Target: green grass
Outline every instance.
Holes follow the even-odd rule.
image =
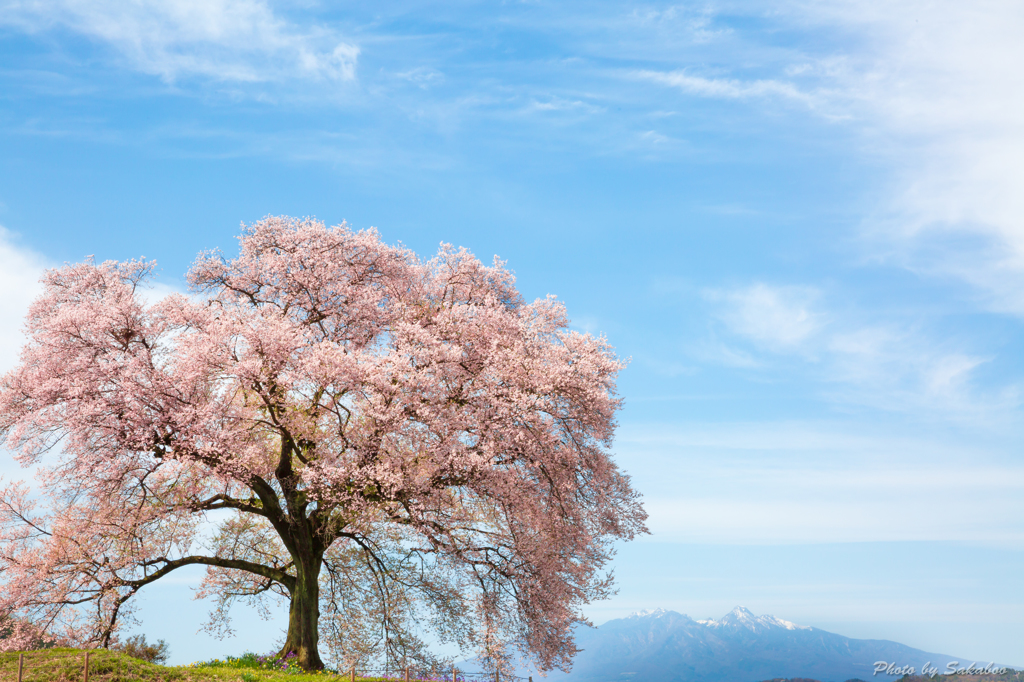
[[[261,663],[258,657],[248,654],[243,657],[209,661],[183,666],[164,666],[147,663],[121,653],[98,649],[90,652],[89,682],[321,682],[348,681],[348,674],[338,675],[330,672],[306,673],[294,668],[288,671],[267,669],[267,663]],[[46,650],[25,652],[23,682],[83,682],[84,650],[54,648]],[[17,681],[18,653],[0,653],[0,681],[13,682]],[[381,682],[382,678],[357,677],[357,682]]]

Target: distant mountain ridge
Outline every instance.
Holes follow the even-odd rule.
[[[575,659],[571,674],[554,672],[547,678],[552,682],[735,682],[754,682],[782,678],[808,678],[825,682],[841,682],[855,678],[866,680],[894,680],[896,676],[874,675],[876,661],[914,666],[918,672],[925,662],[945,672],[947,662],[966,660],[951,656],[926,652],[886,640],[856,640],[808,626],[800,625],[768,615],[757,616],[744,607],[737,607],[718,620],[694,620],[685,615],[662,609],[640,612],[627,617],[610,621],[597,628],[580,628],[576,634],[577,646],[582,650]]]

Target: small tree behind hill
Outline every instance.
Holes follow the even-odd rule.
[[[111,647],[129,656],[151,663],[164,664],[169,656],[169,646],[163,639],[159,640],[155,643],[148,643],[144,634],[136,634]]]
[[[41,464],[41,506],[22,483],[0,488],[0,615],[29,618],[45,631],[82,644],[109,646],[139,590],[187,565],[207,567],[202,593],[218,599],[212,625],[228,627],[227,608],[238,598],[264,606],[276,596],[288,602],[289,622],[282,653],[294,652],[303,668],[321,668],[320,643],[343,661],[383,659],[391,665],[433,663],[421,633],[477,651],[490,666],[502,667],[517,649],[543,668],[567,667],[574,652],[571,626],[583,620],[580,606],[611,593],[611,577],[603,572],[615,541],[643,532],[645,516],[637,495],[608,455],[618,406],[614,380],[622,365],[604,340],[568,330],[564,308],[551,298],[526,304],[500,262],[487,268],[465,251],[446,247],[425,263],[408,250],[383,244],[376,233],[273,217],[244,230],[237,259],[202,254],[188,276],[196,296],[174,295],[148,306],[140,295],[154,264],[139,262],[70,265],[46,273],[44,294],[31,306],[21,363],[0,383],[0,431],[23,465]]]

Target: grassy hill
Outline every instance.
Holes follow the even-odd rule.
[[[218,660],[184,666],[165,666],[148,663],[117,652],[100,649],[89,652],[89,682],[321,682],[349,680],[349,674],[339,675],[328,672],[312,674],[303,672],[297,668],[286,670],[274,670],[254,656],[249,655],[236,659]],[[55,648],[24,653],[23,682],[83,682],[85,650]],[[18,653],[0,653],[0,682],[17,682]],[[383,682],[383,678],[357,677],[357,682]]]

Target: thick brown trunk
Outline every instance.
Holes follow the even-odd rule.
[[[293,660],[306,670],[323,670],[324,665],[320,658],[318,648],[319,590],[318,579],[322,561],[318,558],[310,558],[309,562],[296,562],[296,578],[295,587],[291,594],[288,631],[285,643],[280,653],[283,658],[292,652],[297,656]]]

